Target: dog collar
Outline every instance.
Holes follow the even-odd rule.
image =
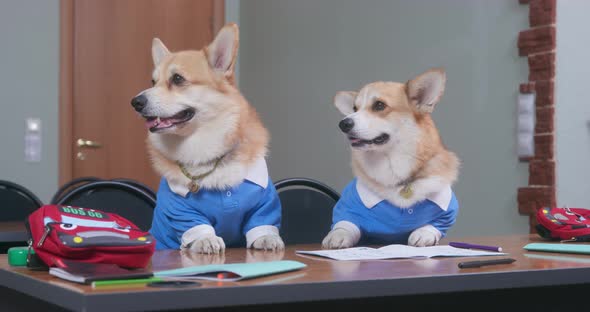
[[[220,162],[224,157],[226,154],[216,160],[213,167],[208,171],[204,173],[195,176],[191,175],[183,164],[179,163],[178,164],[179,167],[184,176],[187,177],[190,181],[187,186],[188,186],[189,191],[195,193],[199,191],[200,187],[199,183],[196,181],[198,181],[204,178],[212,173],[218,166]]]
[[[374,208],[378,204],[386,199],[382,196],[372,190],[357,178],[356,183],[356,191],[365,207],[369,209]],[[450,186],[447,186],[437,192],[429,194],[426,198],[434,203],[444,211],[448,210],[452,197],[452,190]],[[413,188],[411,188],[411,192],[414,192]],[[400,196],[403,190],[403,188],[400,192]]]
[[[406,199],[408,199],[412,197],[413,193],[413,189],[411,184],[404,184],[402,188],[399,192],[399,195]]]
[[[188,178],[191,181],[187,185],[189,192],[195,193],[199,191],[200,187],[199,183],[197,181],[201,180],[211,174],[218,166],[222,159],[235,150],[239,144],[236,143],[230,150],[215,160],[214,166],[208,171],[199,175],[195,176],[191,175],[186,168],[182,163],[178,161],[177,164],[184,176]],[[206,162],[207,164],[213,162],[213,160]]]

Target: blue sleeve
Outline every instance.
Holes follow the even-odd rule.
[[[445,213],[438,218],[431,224],[440,231],[443,237],[445,237],[448,230],[455,223],[459,208],[458,201],[453,193],[448,209],[444,212]]]
[[[354,219],[352,215],[351,210],[348,206],[345,199],[341,197],[335,205],[333,209],[332,224],[332,228],[337,223],[341,221],[348,221],[354,223],[353,220]]]
[[[253,228],[264,225],[269,225],[277,227],[279,230],[281,222],[281,211],[282,209],[279,197],[273,183],[269,180],[267,187],[263,190],[261,199],[247,218],[243,228],[243,233],[244,235]]]
[[[189,194],[187,199],[171,191],[165,179],[161,184],[154,213],[154,218],[152,227],[156,229],[161,235],[165,235],[169,239],[175,239],[180,242],[182,236],[186,231],[195,226],[204,224],[211,225],[207,217],[197,210],[191,207],[191,203],[194,199],[192,198],[193,194]]]
[[[363,232],[362,224],[361,220],[363,219],[362,212],[364,212],[364,209],[359,209],[359,205],[364,206],[357,194],[356,187],[356,183],[354,179],[348,186],[344,189],[340,198],[335,205],[333,210],[332,223],[332,228],[337,223],[341,221],[346,221],[350,222],[354,224]]]

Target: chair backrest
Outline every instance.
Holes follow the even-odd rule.
[[[117,181],[127,183],[142,189],[147,193],[151,195],[154,199],[155,201],[157,196],[155,191],[153,189],[146,185],[136,180],[127,178],[115,178],[117,179],[112,179],[112,181]]]
[[[22,185],[8,181],[0,180],[0,221],[24,221],[28,215],[42,206],[43,202],[31,191]]]
[[[141,229],[145,231],[149,230],[151,226],[156,200],[153,195],[142,188],[123,181],[104,180],[92,181],[71,189],[64,194],[55,204],[76,206],[80,207],[97,209],[107,212],[115,213],[131,221]]]
[[[87,176],[85,177],[81,177],[75,178],[62,185],[54,194],[50,201],[51,204],[56,204],[67,191],[73,188],[89,182],[97,181],[101,180],[100,178],[92,176]]]
[[[274,184],[281,202],[282,208],[281,236],[287,245],[292,244],[320,243],[325,236],[330,231],[332,219],[332,211],[335,204],[340,199],[340,194],[332,188],[321,182],[313,179],[300,177],[289,178],[278,181]]]

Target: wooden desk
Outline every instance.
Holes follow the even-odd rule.
[[[586,288],[590,282],[590,256],[529,252],[521,249],[526,243],[542,240],[535,235],[465,238],[460,241],[501,246],[517,261],[513,264],[488,266],[477,269],[459,269],[457,264],[467,258],[438,258],[423,260],[338,261],[294,254],[296,249],[318,249],[318,245],[303,245],[289,247],[284,253],[276,253],[241,249],[227,249],[225,255],[208,255],[184,254],[178,251],[159,251],[153,256],[152,269],[158,270],[203,264],[288,259],[304,262],[308,267],[298,271],[238,282],[225,282],[203,281],[201,287],[171,289],[167,288],[152,288],[140,285],[118,288],[93,289],[89,286],[72,283],[49,276],[47,272],[8,267],[5,255],[0,256],[0,285],[53,304],[77,311],[136,311],[234,307],[254,309],[294,307],[315,304],[331,308],[337,305],[367,307],[373,308],[370,302],[376,302],[392,308],[406,305],[417,310],[421,307],[427,310],[466,304],[478,304],[484,307],[508,307],[502,298],[511,297],[521,300],[528,288],[530,298],[525,300],[536,300],[544,308],[553,303],[563,307],[564,303],[559,301],[558,287],[568,286],[567,291],[562,290],[564,296],[573,294],[574,284]],[[523,302],[510,303],[511,310]],[[569,302],[578,303],[583,296]],[[536,302],[524,303],[527,307]],[[468,260],[481,259],[474,256]]]
[[[13,221],[15,222],[0,222],[0,243],[24,242],[26,242],[28,238],[24,222],[19,222]]]

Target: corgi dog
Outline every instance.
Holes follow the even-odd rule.
[[[279,234],[281,206],[276,190],[269,176],[265,159],[270,135],[255,110],[244,97],[234,84],[234,66],[236,61],[239,41],[239,30],[236,24],[228,24],[223,27],[209,45],[200,50],[190,50],[170,52],[158,37],[153,39],[152,46],[153,66],[152,87],[141,92],[131,100],[132,107],[145,119],[145,124],[148,129],[147,146],[154,168],[162,177],[157,194],[157,202],[150,231],[157,241],[156,249],[180,249],[212,254],[223,252],[226,246],[244,246],[267,250],[282,250],[285,246]]]
[[[444,69],[434,68],[404,83],[379,81],[365,85],[357,92],[338,92],[334,99],[335,106],[346,117],[339,122],[339,128],[347,137],[351,147],[352,169],[355,177],[346,187],[334,208],[332,228],[322,242],[322,248],[346,248],[356,245],[361,241],[369,243],[397,243],[415,246],[431,246],[437,244],[455,222],[459,205],[451,187],[458,177],[460,162],[457,156],[443,145],[431,114],[444,92],[446,77]]]

